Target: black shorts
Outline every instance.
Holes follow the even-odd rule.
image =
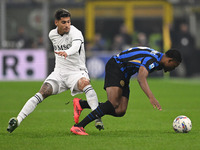
[[[122,96],[124,96],[128,98],[129,100],[129,95],[130,91],[129,86],[129,79],[125,79],[125,77],[123,73],[120,69],[120,68],[119,64],[117,64],[114,58],[112,58],[107,62],[105,70],[105,76],[104,89],[108,88],[106,87],[116,86],[122,88],[123,91]]]

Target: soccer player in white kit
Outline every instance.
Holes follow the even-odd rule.
[[[54,48],[55,56],[55,67],[53,72],[47,77],[38,93],[37,93],[32,97],[28,100],[20,112],[17,117],[12,117],[9,121],[7,131],[11,133],[17,128],[20,124],[29,114],[33,112],[37,105],[43,101],[46,98],[51,95],[55,95],[70,89],[72,96],[83,92],[86,94],[86,98],[89,105],[92,110],[96,109],[98,105],[98,99],[96,93],[90,84],[90,80],[88,75],[88,71],[85,64],[85,60],[84,39],[82,33],[75,27],[71,23],[71,15],[69,11],[65,9],[58,9],[55,14],[55,22],[56,28],[50,31],[49,37],[52,42]],[[78,108],[74,107],[74,118],[76,123],[78,123],[78,119],[81,112]],[[95,126],[99,129],[103,129],[103,124],[100,117],[96,122]],[[76,98],[72,102],[77,104],[73,106],[75,106],[79,103],[80,99]]]

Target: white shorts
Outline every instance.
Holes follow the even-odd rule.
[[[81,93],[83,92],[78,89],[77,84],[78,80],[82,78],[83,77],[87,78],[89,81],[89,76],[87,72],[88,71],[83,70],[77,71],[72,71],[66,70],[68,71],[64,71],[61,69],[55,69],[46,79],[44,82],[47,82],[52,85],[53,91],[52,95],[53,94],[58,94],[65,91],[69,89],[71,90],[71,95],[73,96],[77,94]]]

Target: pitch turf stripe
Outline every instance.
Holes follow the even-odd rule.
[[[199,85],[200,83],[200,79],[198,76],[197,78],[187,79],[180,78],[174,79],[172,78],[171,80],[171,77],[169,81],[172,83],[178,84],[176,83],[181,84],[186,84],[195,85]]]

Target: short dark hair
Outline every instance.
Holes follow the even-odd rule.
[[[71,19],[71,15],[69,11],[63,8],[59,8],[61,9],[56,10],[55,14],[55,18],[56,20],[60,20],[62,16],[63,17],[70,17]]]
[[[182,61],[181,53],[177,50],[175,49],[171,49],[169,50],[165,53],[167,57],[172,58],[174,59],[172,60],[174,60],[181,63]]]

